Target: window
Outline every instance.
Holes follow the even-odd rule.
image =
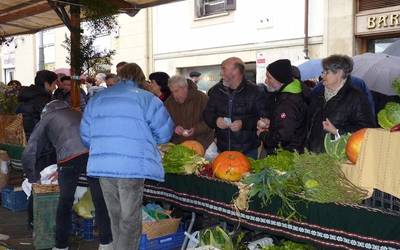
[[[396,6],[400,4],[400,0],[359,0],[358,3],[358,11],[363,11],[376,9],[389,7]]]
[[[400,39],[400,38],[385,38],[383,39],[378,39],[368,40],[367,47],[367,51],[369,52],[376,53],[380,53],[384,51],[385,49],[393,43]]]
[[[4,69],[4,80],[6,81],[3,81],[7,84],[9,81],[14,80],[14,74],[15,68],[7,68],[9,69]]]
[[[53,29],[49,29],[51,30],[46,30],[38,33],[38,41],[39,39],[38,51],[39,69],[42,70],[42,69],[53,70],[55,69],[56,54],[55,39],[55,30]]]
[[[226,11],[231,11],[236,9],[236,0],[195,0],[196,2],[196,9],[197,17],[203,17],[228,12]]]

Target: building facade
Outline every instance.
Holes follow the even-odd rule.
[[[368,52],[376,53],[381,52],[394,42],[400,39],[400,0],[381,1],[373,0],[358,0],[355,18],[355,36],[357,40],[358,50],[359,53]]]
[[[246,64],[246,71],[248,78],[255,82],[263,82],[265,73],[261,72],[267,64],[280,58],[288,58],[295,62],[304,60],[305,55],[304,50],[305,1],[289,0],[274,1],[270,0],[215,0],[211,1],[197,0],[189,0],[153,8],[153,47],[154,69],[172,74],[179,73],[187,76],[191,70],[203,73],[199,86],[202,90],[206,90],[220,79],[219,72],[219,65],[225,59],[232,56],[240,57]],[[323,53],[324,16],[323,1],[317,0],[309,0],[308,29],[308,54],[310,58],[320,57]],[[175,13],[176,17],[171,19],[171,13]]]
[[[66,27],[56,27],[31,35],[17,36],[9,46],[5,45],[1,46],[0,75],[0,81],[7,83],[13,79],[18,80],[24,85],[28,85],[33,84],[36,71],[43,69],[53,70],[65,68],[69,69],[70,67],[66,61],[68,56],[68,52],[63,46],[66,36],[69,37],[70,33]],[[134,18],[127,15],[118,15],[119,30],[110,34],[107,33],[98,35],[93,45],[100,50],[106,49],[117,51],[112,60],[112,65],[109,70],[115,72],[115,65],[121,61],[136,62],[141,66],[145,73],[149,72],[151,53],[151,33],[148,29],[151,19],[149,15],[150,9],[141,10]]]
[[[103,34],[95,41],[95,46],[101,49],[112,49],[116,50],[112,63],[111,72],[115,72],[115,66],[119,61],[135,62],[139,64],[146,74],[156,71],[164,71],[170,74],[180,74],[187,75],[192,71],[200,71],[202,75],[199,87],[205,91],[220,79],[220,63],[225,59],[232,56],[240,57],[246,64],[246,72],[247,78],[257,83],[264,82],[266,64],[281,58],[289,58],[295,65],[307,59],[322,58],[335,53],[353,55],[368,52],[381,52],[389,45],[400,38],[400,0],[271,0],[186,0],[142,10],[134,18],[123,14],[118,17],[120,29],[112,34]],[[64,26],[47,30],[36,34],[16,37],[13,44],[7,47],[2,45],[0,65],[0,81],[7,82],[12,79],[20,80],[24,85],[32,84],[35,72],[43,67],[49,69],[70,68],[66,62],[67,52],[62,46],[65,36],[70,36],[68,31]]]

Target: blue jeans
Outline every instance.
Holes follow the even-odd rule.
[[[80,174],[86,172],[87,155],[84,155],[63,164],[63,166],[59,166],[58,172],[59,176],[58,179],[60,190],[60,194],[56,218],[56,248],[65,248],[69,246],[68,240],[71,233],[72,221],[72,209],[75,191],[77,187]],[[95,216],[99,231],[100,244],[107,244],[112,242],[112,236],[110,222],[106,205],[104,200],[102,191],[99,183],[99,179],[88,177],[88,182],[92,197],[93,202],[95,209]]]

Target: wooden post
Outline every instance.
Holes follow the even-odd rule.
[[[80,77],[81,73],[80,62],[80,42],[81,38],[80,29],[80,7],[75,5],[70,5],[71,23],[70,21],[71,27],[70,31],[71,33],[70,39],[71,41],[71,76],[72,80],[71,97],[71,104],[72,108],[76,110],[80,110]]]

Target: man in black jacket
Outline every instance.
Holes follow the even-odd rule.
[[[58,80],[57,76],[54,72],[46,70],[41,70],[36,73],[35,80],[35,84],[25,88],[24,87],[18,97],[19,104],[18,110],[23,116],[23,122],[24,130],[27,140],[28,140],[36,124],[40,119],[40,117],[42,110],[47,103],[51,101],[52,97],[52,93],[56,88],[56,84]]]
[[[257,149],[260,144],[256,132],[256,126],[257,122],[260,117],[265,117],[266,113],[265,101],[261,92],[257,86],[247,81],[244,76],[245,68],[243,61],[235,57],[226,59],[222,64],[221,69],[222,80],[208,91],[209,99],[203,114],[206,124],[211,128],[215,129],[218,149],[219,152],[230,150],[240,151],[249,156],[256,159],[258,155]]]
[[[35,84],[22,89],[18,97],[19,105],[17,112],[22,113],[23,117],[23,125],[27,142],[35,126],[40,121],[41,113],[46,104],[52,100],[52,92],[56,89],[56,85],[58,81],[58,77],[54,72],[46,70],[41,70],[36,73],[35,80]],[[56,155],[54,147],[50,143],[42,144],[43,150],[38,152],[37,159],[35,166],[38,172],[39,172],[49,165],[56,163]],[[33,200],[31,195],[28,202],[28,221],[29,227],[32,227],[33,215]]]
[[[267,155],[275,152],[279,146],[286,150],[302,152],[306,128],[306,116],[307,108],[305,99],[302,93],[302,85],[300,81],[292,77],[292,69],[291,62],[286,59],[282,59],[269,64],[267,68],[266,79],[266,84],[269,92],[272,92],[272,110],[267,119],[263,118],[257,123],[259,137],[262,141]]]

